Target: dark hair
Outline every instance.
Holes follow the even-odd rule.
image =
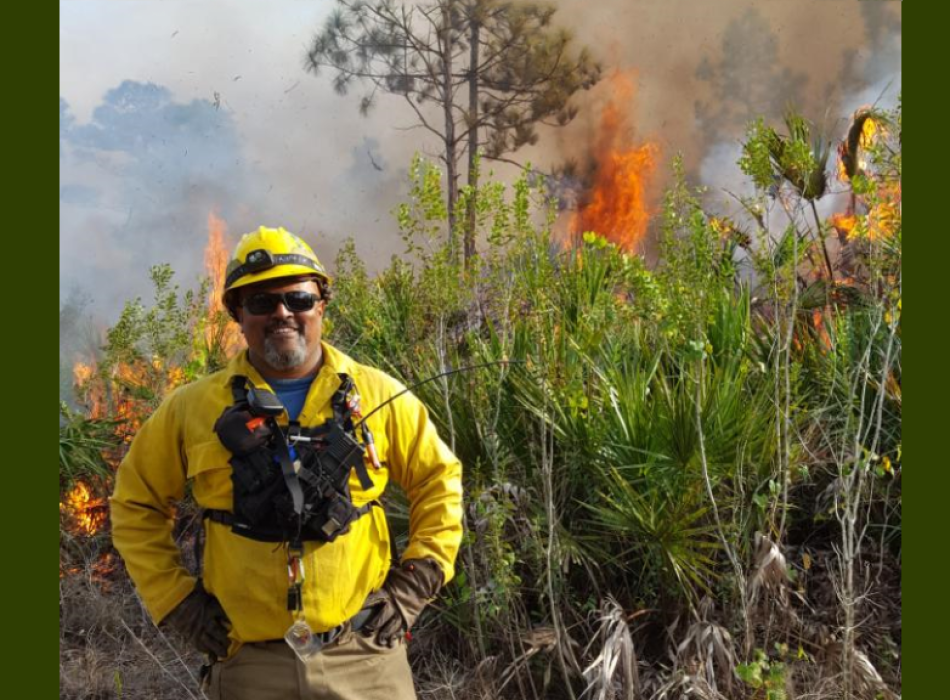
[[[243,290],[248,290],[257,287],[265,282],[271,282],[279,280],[295,279],[296,278],[301,281],[313,280],[317,285],[322,300],[328,302],[332,299],[333,293],[332,287],[326,279],[313,275],[303,275],[284,278],[274,278],[254,285],[250,285],[243,287],[233,288],[227,291],[223,296],[223,303],[229,314],[233,320],[237,321],[237,316],[236,311],[240,304],[241,295]]]

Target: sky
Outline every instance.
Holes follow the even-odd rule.
[[[260,224],[285,227],[305,237],[328,265],[345,238],[351,236],[373,270],[403,249],[391,212],[408,190],[405,171],[414,152],[434,155],[435,147],[413,124],[412,113],[395,98],[383,98],[366,119],[357,113],[359,91],[344,98],[333,91],[328,73],[316,76],[303,70],[307,46],[335,3],[329,1],[61,0],[60,33],[60,299],[83,295],[98,318],[113,321],[127,298],[150,295],[149,266],[170,262],[184,287],[194,286],[202,268],[210,212],[227,221],[229,245]],[[632,139],[657,143],[663,159],[656,189],[660,188],[672,154],[681,152],[694,179],[714,187],[746,187],[736,165],[745,123],[759,113],[774,121],[792,103],[838,137],[853,109],[868,103],[894,104],[900,88],[900,3],[853,0],[600,0],[560,0],[554,20],[569,28],[610,69],[634,75],[638,90],[629,107]],[[543,133],[539,144],[516,155],[542,168],[588,153],[596,133],[600,108],[608,97],[604,83],[581,96],[579,117],[565,129]]]

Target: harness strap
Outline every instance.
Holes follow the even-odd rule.
[[[204,509],[202,517],[206,520],[210,520],[228,527],[232,527],[234,523],[234,516],[232,512],[218,509]],[[383,508],[382,504],[377,500],[373,500],[355,509],[359,518],[370,512],[373,507]]]
[[[353,379],[345,373],[339,373],[338,376],[341,381],[340,385],[334,393],[331,399],[331,405],[334,415],[334,419],[346,430],[353,431],[354,427],[352,422],[353,406],[349,401],[348,397],[355,387]],[[365,460],[359,459],[354,468],[362,488],[366,491],[373,487],[373,483],[365,464]]]
[[[373,487],[363,456],[363,447],[355,440],[353,416],[359,412],[359,399],[353,379],[345,373],[338,373],[340,384],[331,397],[332,420],[310,432],[309,440],[325,440],[327,452],[323,454],[323,459],[329,459],[333,469],[343,465],[354,470],[362,488],[367,491]],[[296,521],[296,532],[289,532],[291,546],[299,546],[303,535],[307,502],[302,482],[322,492],[326,491],[318,476],[301,467],[296,450],[289,442],[304,433],[298,421],[292,421],[285,432],[272,415],[265,419],[271,435],[268,460],[273,459],[279,464],[284,483],[291,499]],[[231,380],[231,391],[234,403],[241,411],[248,407],[250,394],[253,388],[245,375],[234,375]],[[228,524],[250,537],[255,537],[248,533],[256,528],[243,520],[236,522],[232,514],[225,511],[214,511],[210,517],[217,522]],[[346,497],[357,518],[369,511],[374,501],[359,508],[353,507],[347,487]],[[341,527],[341,513],[330,514],[330,522],[335,522]],[[243,458],[252,459],[265,454],[260,451],[255,451]],[[324,474],[321,457],[318,450],[316,459]],[[343,520],[349,520],[353,515],[344,515]],[[364,438],[367,429],[363,426]]]
[[[275,419],[271,418],[268,421],[275,437],[277,456],[286,485],[291,495],[295,513],[299,520],[303,514],[305,496],[299,482],[294,464],[286,438],[283,432],[277,424]],[[247,403],[248,399],[247,377],[240,375],[235,375],[232,379],[231,386],[232,394],[235,404]]]
[[[240,375],[233,375],[231,383],[232,396],[235,404],[247,403],[248,390],[247,389],[247,377]]]
[[[359,459],[354,468],[362,488],[367,491],[373,486],[373,482],[369,474],[365,464],[365,460]]]
[[[295,513],[298,517],[302,516],[304,508],[304,494],[298,478],[286,439],[276,422],[271,419],[273,423],[272,427],[277,435],[276,444],[278,457],[284,479],[292,498]]]
[[[351,422],[351,417],[352,411],[348,403],[347,397],[353,389],[354,384],[352,379],[348,374],[341,373],[337,375],[341,381],[340,385],[331,397],[331,406],[336,420],[347,429],[353,427],[347,424]]]

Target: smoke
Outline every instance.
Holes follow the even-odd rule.
[[[343,239],[351,234],[373,270],[403,249],[390,212],[406,193],[405,170],[415,150],[434,156],[439,150],[399,98],[381,94],[368,118],[358,116],[358,95],[342,97],[333,92],[330,75],[312,76],[302,69],[307,46],[334,3],[164,3],[154,0],[126,3],[77,0],[61,6],[60,169],[61,289],[81,288],[92,300],[87,307],[101,317],[114,319],[125,300],[150,293],[146,269],[159,262],[171,262],[182,285],[191,286],[202,272],[207,216],[212,209],[227,221],[230,241],[261,224],[281,225],[304,236],[329,264]],[[567,27],[610,68],[631,72],[637,84],[629,106],[635,141],[656,144],[662,157],[652,191],[658,197],[673,154],[682,153],[690,176],[714,188],[747,186],[735,163],[747,120],[761,114],[774,124],[791,104],[838,136],[853,108],[879,99],[893,102],[900,87],[901,3],[812,0],[785,3],[750,0],[600,0],[560,0],[553,24]],[[577,97],[581,115],[563,130],[542,130],[540,143],[514,155],[544,170],[591,153],[609,87],[606,82]],[[500,166],[495,173],[508,178],[514,171]]]
[[[198,271],[188,258],[189,251],[200,250],[207,233],[199,227],[211,206],[229,207],[244,196],[251,173],[241,164],[239,140],[232,120],[208,102],[197,100],[182,104],[174,101],[168,89],[154,84],[125,81],[107,93],[87,124],[79,124],[71,115],[68,104],[61,100],[61,170],[66,176],[61,179],[61,282],[82,284],[97,279],[117,290],[140,290],[137,280],[143,277],[148,265],[163,261],[189,273]]]
[[[92,297],[91,309],[107,317],[114,317],[126,299],[148,294],[147,268],[160,262],[170,263],[184,286],[193,286],[204,271],[202,252],[207,242],[207,217],[211,210],[228,222],[231,247],[241,233],[263,224],[281,225],[306,236],[324,257],[331,260],[343,236],[368,231],[382,216],[360,202],[373,193],[397,190],[385,180],[398,181],[399,172],[387,167],[388,159],[379,152],[379,141],[366,137],[326,165],[309,164],[304,157],[277,159],[275,165],[255,156],[255,144],[249,143],[235,114],[214,100],[177,101],[168,87],[128,80],[107,91],[88,122],[79,122],[66,100],[61,100],[60,145],[61,286],[80,286]]]
[[[306,45],[330,7],[299,3],[252,4],[139,2],[132,9],[122,3],[79,1],[62,7],[60,130],[60,264],[61,306],[67,305],[71,289],[88,298],[85,307],[99,318],[115,319],[125,301],[152,294],[147,272],[151,265],[170,262],[182,287],[194,287],[202,274],[208,215],[212,211],[227,221],[229,249],[243,233],[262,225],[283,226],[307,238],[325,263],[331,263],[343,239],[350,235],[381,264],[403,247],[389,213],[399,201],[410,156],[419,146],[397,129],[413,122],[395,105],[368,120],[358,117],[355,100],[337,97],[327,79],[315,78],[302,70]]]
[[[749,121],[761,115],[771,123],[779,123],[788,108],[796,108],[836,138],[859,100],[873,101],[884,84],[891,81],[890,104],[900,87],[900,3],[841,0],[803,0],[792,3],[721,0],[712,3],[689,0],[644,1],[606,0],[595,4],[563,1],[553,21],[571,27],[580,42],[598,50],[608,67],[636,73],[638,90],[628,109],[636,114],[638,139],[657,143],[665,158],[657,173],[668,173],[670,158],[681,153],[689,175],[712,187],[741,178],[734,160],[725,153],[735,152]],[[603,83],[581,97],[584,107],[579,118],[565,129],[546,136],[530,160],[541,165],[589,151],[595,138],[602,90],[610,87]]]

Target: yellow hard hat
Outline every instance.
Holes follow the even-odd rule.
[[[262,226],[255,231],[245,234],[237,245],[225,273],[224,293],[237,288],[271,279],[304,275],[316,275],[325,283],[330,283],[331,279],[310,246],[300,238],[281,227],[271,228]]]

